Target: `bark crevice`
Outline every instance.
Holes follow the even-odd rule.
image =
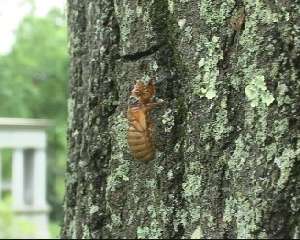
[[[165,45],[166,44],[160,44],[152,46],[146,50],[142,51],[135,52],[133,53],[129,53],[125,55],[122,55],[116,56],[116,59],[120,59],[124,61],[124,62],[137,61],[141,59],[151,55],[158,51],[159,49]]]

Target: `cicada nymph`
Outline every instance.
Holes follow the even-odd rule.
[[[130,96],[129,100],[129,104],[127,114],[128,119],[129,123],[128,134],[128,143],[130,151],[133,155],[134,159],[138,160],[147,161],[152,160],[155,156],[155,148],[153,140],[153,130],[154,126],[150,118],[150,113],[153,108],[157,106],[160,102],[154,102],[155,90],[155,85],[152,79],[148,84],[144,84],[143,82],[139,81],[136,82]]]

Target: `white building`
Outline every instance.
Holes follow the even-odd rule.
[[[10,190],[11,192],[13,203],[13,210],[16,216],[29,222],[36,226],[36,234],[29,237],[38,238],[49,238],[48,225],[48,216],[49,208],[46,199],[46,129],[49,125],[48,120],[38,119],[0,118],[0,171],[1,169],[1,150],[6,149],[11,149],[12,153],[11,165],[12,167],[11,180],[4,185],[0,174],[0,197],[3,190]]]

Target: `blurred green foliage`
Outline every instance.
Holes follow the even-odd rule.
[[[49,232],[52,239],[60,239],[60,225],[59,225],[56,223],[50,222],[49,227]]]
[[[11,206],[11,199],[9,198],[5,198],[0,201],[0,237],[1,239],[16,238],[14,239],[21,238],[26,238],[26,236],[31,236],[36,230],[36,226],[33,225],[28,222],[24,219],[16,218],[14,214],[13,213]]]
[[[40,118],[47,118],[53,120],[54,124],[48,131],[48,193],[48,201],[52,207],[51,218],[54,222],[63,220],[62,204],[64,192],[64,175],[66,156],[66,136],[67,114],[67,90],[68,68],[69,62],[67,50],[67,36],[65,16],[59,9],[52,9],[46,17],[38,17],[32,13],[24,17],[16,32],[16,38],[11,50],[8,54],[0,56],[0,117],[17,117]]]

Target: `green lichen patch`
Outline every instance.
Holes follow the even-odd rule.
[[[168,8],[169,12],[173,14],[174,12],[174,4],[175,4],[173,0],[168,0]]]
[[[128,172],[129,174],[129,163],[125,163],[121,165],[120,166],[113,170],[112,174],[108,177],[107,184],[107,190],[115,191],[117,186],[120,184],[120,183],[129,181]],[[122,156],[120,155],[119,155],[120,157]]]
[[[111,216],[111,220],[112,220],[111,224],[113,228],[114,229],[115,229],[114,227],[122,226],[122,222],[121,217],[120,215],[112,214]]]
[[[129,168],[130,162],[124,159],[124,152],[128,152],[127,141],[127,135],[128,123],[126,118],[121,114],[115,117],[112,121],[114,122],[111,135],[112,137],[112,154],[111,158],[113,163],[118,163],[116,167],[117,168],[113,168],[111,173],[108,178],[107,185],[107,190],[114,191],[119,184],[123,182],[129,181]]]
[[[199,12],[200,18],[204,20],[205,21],[207,25],[211,26],[220,25],[224,24],[224,21],[228,16],[232,10],[235,4],[235,1],[233,0],[222,1],[222,3],[220,4],[215,4],[215,1],[211,0],[201,0],[203,1],[198,1]]]
[[[254,207],[256,206],[252,204],[245,198],[241,196],[238,200],[238,202],[236,214],[237,234],[237,238],[240,239],[246,239],[255,237],[254,233],[259,227],[259,225],[262,219],[262,214],[261,210],[262,208],[258,206]]]
[[[280,156],[276,157],[274,161],[277,166],[279,167],[280,171],[280,176],[277,182],[277,186],[278,190],[279,190],[283,189],[286,185],[290,175],[291,170],[296,160],[296,156],[299,156],[300,152],[299,148],[297,151],[296,149],[296,151],[290,148],[285,148],[283,152]]]
[[[200,193],[201,187],[201,182],[202,178],[201,175],[194,175],[190,174],[188,175],[186,180],[183,184],[184,193],[184,197],[187,199],[190,199],[192,202],[192,198],[190,197],[196,197],[200,196],[201,192]]]
[[[184,29],[183,28],[186,22],[186,19],[179,19],[178,21],[178,25],[180,29]]]
[[[137,230],[137,238],[140,239],[160,239],[161,235],[161,232],[160,232],[155,229],[154,229],[147,227],[138,227]]]
[[[100,206],[92,205],[90,208],[90,215],[92,215],[98,212],[100,208],[98,207]]]
[[[200,239],[204,237],[203,234],[201,227],[200,225],[199,227],[197,227],[193,233],[192,232],[191,239]]]
[[[236,209],[235,207],[237,203],[235,199],[230,196],[230,197],[225,200],[225,206],[223,216],[223,221],[226,223],[231,223],[233,220],[233,215],[234,217],[236,213]]]
[[[261,22],[266,24],[270,24],[278,22],[281,17],[278,13],[271,10],[272,9],[268,7],[264,1],[255,1],[247,0],[246,2],[245,0],[246,10],[247,11],[251,13],[250,18],[253,17],[255,17],[255,19],[251,19],[251,20],[255,20],[257,22]]]
[[[147,50],[150,47],[157,44],[155,37],[155,33],[153,23],[152,15],[155,4],[154,0],[148,1],[140,1],[123,0],[119,1],[114,1],[114,5],[115,15],[117,19],[119,25],[120,35],[120,47],[121,53],[119,54],[125,55]]]
[[[221,101],[221,106],[219,111],[217,112],[215,121],[212,122],[214,123],[209,123],[210,128],[214,133],[213,135],[216,141],[220,141],[223,137],[231,131],[232,131],[232,127],[231,127],[229,122],[228,121],[228,112],[226,104],[226,98],[223,98]]]
[[[170,133],[168,132],[172,132],[171,131],[174,126],[174,114],[172,110],[173,109],[167,109],[163,115],[162,118],[162,122],[164,126],[165,132]]]
[[[69,129],[71,128],[73,119],[73,111],[75,104],[75,103],[74,99],[70,98],[69,97],[67,104],[68,102],[68,125]]]
[[[242,239],[255,238],[255,232],[257,231],[262,220],[262,215],[261,208],[265,207],[265,203],[260,201],[259,199],[255,199],[254,202],[250,202],[249,199],[243,196],[242,193],[237,193],[235,198],[231,196],[225,201],[225,205],[223,217],[223,221],[227,224],[236,224],[237,232],[237,238]]]
[[[119,19],[120,25],[120,33],[121,41],[125,47],[124,49],[123,47],[123,54],[126,54],[125,49],[130,47],[130,41],[128,41],[131,30],[131,26],[134,20],[135,12],[134,10],[130,8],[128,4],[125,3],[123,8],[122,6],[122,8],[117,5],[115,1],[114,9],[115,7],[115,12]]]
[[[89,227],[87,225],[83,225],[82,235],[82,239],[89,239],[91,235],[90,232]]]
[[[264,76],[260,75],[258,75],[254,77],[246,87],[245,89],[245,93],[250,102],[250,104],[252,107],[256,107],[261,103],[267,106],[268,106],[274,101],[274,97],[273,96],[267,89]]]
[[[235,142],[235,150],[231,158],[229,159],[228,164],[228,165],[230,172],[240,171],[243,167],[249,157],[249,150],[245,144],[244,141],[244,136],[240,136]]]
[[[146,210],[151,218],[151,222],[149,228],[148,226],[142,227],[138,227],[137,230],[137,237],[140,239],[160,239],[162,236],[162,231],[161,226],[158,220],[160,218],[159,213],[154,206],[150,205],[149,205]]]
[[[169,221],[174,210],[174,206],[169,207],[167,206],[166,205],[163,201],[160,201],[159,211],[161,219],[164,224],[167,224]]]
[[[211,41],[205,41],[203,46],[199,45],[198,47],[204,52],[204,57],[200,59],[198,64],[199,68],[199,72],[197,76],[192,80],[192,84],[193,94],[197,95],[201,97],[205,97],[208,99],[214,99],[217,95],[216,86],[216,82],[219,75],[218,62],[223,58],[223,54],[221,50],[219,37],[213,35]]]

